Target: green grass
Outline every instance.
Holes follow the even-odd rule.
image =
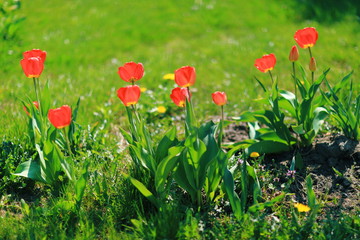
[[[258,238],[297,239],[294,232],[295,226],[291,221],[291,210],[278,206],[272,210],[278,214],[272,216],[267,210],[258,215],[246,215],[240,222],[230,215],[227,203],[218,203],[225,208],[220,213],[214,210],[203,213],[196,213],[186,208],[187,198],[179,199],[164,212],[157,212],[121,174],[132,171],[128,159],[118,127],[127,125],[124,108],[116,94],[117,89],[126,85],[117,75],[117,68],[127,61],[143,62],[146,74],[138,84],[148,89],[140,99],[141,110],[151,124],[154,134],[162,133],[173,123],[172,118],[181,114],[171,101],[169,96],[173,83],[162,79],[163,75],[185,65],[196,66],[197,80],[193,97],[197,118],[206,119],[219,114],[218,109],[211,101],[211,93],[215,91],[226,91],[229,101],[225,109],[228,116],[237,116],[242,112],[259,106],[253,99],[261,97],[263,92],[256,82],[254,75],[270,85],[270,79],[254,67],[254,60],[269,52],[277,55],[277,64],[273,73],[279,80],[279,87],[292,90],[291,66],[287,56],[294,42],[293,36],[296,30],[310,26],[316,27],[319,33],[319,39],[313,50],[320,72],[330,67],[329,80],[333,84],[354,69],[354,84],[359,92],[358,82],[360,66],[358,62],[360,31],[360,22],[355,16],[349,15],[337,22],[326,24],[304,19],[297,7],[298,1],[279,1],[162,0],[152,1],[143,0],[131,1],[89,0],[59,1],[32,0],[22,2],[22,9],[16,14],[26,17],[15,39],[0,42],[0,120],[1,158],[8,168],[14,169],[18,163],[32,155],[34,151],[27,143],[26,128],[27,117],[19,100],[28,96],[35,100],[32,81],[24,76],[19,63],[23,51],[38,48],[48,52],[45,69],[40,79],[43,83],[49,79],[54,108],[66,104],[75,106],[77,99],[82,99],[77,122],[82,126],[82,147],[78,159],[91,158],[91,175],[80,213],[66,207],[65,192],[57,196],[44,186],[11,176],[8,172],[0,171],[6,178],[0,180],[1,193],[0,208],[0,239],[43,239],[44,235],[51,239],[150,239],[170,236],[182,239],[198,239],[200,235],[205,239],[245,239]],[[340,217],[329,215],[314,224],[314,239],[357,239],[360,222],[359,216],[353,215]],[[167,106],[169,115],[160,116],[156,113],[147,112],[160,105]],[[307,68],[308,62],[308,52],[300,49],[300,63]],[[21,197],[29,204],[29,213],[21,203]],[[138,219],[138,224],[132,224],[130,219]],[[94,126],[99,126],[94,133],[90,131]],[[10,144],[12,148],[4,150]]]
[[[123,108],[116,96],[116,89],[126,84],[117,76],[117,67],[128,61],[143,62],[147,74],[138,84],[152,90],[157,91],[163,75],[185,65],[195,66],[197,70],[197,91],[194,100],[202,116],[218,114],[212,104],[210,95],[213,91],[222,90],[228,92],[229,104],[226,110],[231,117],[255,105],[252,100],[263,93],[254,80],[254,76],[268,80],[268,76],[258,71],[253,65],[255,59],[267,53],[275,53],[278,59],[274,74],[279,77],[279,85],[285,88],[292,86],[290,74],[291,67],[287,59],[291,46],[295,44],[293,37],[295,30],[308,26],[315,26],[319,32],[319,40],[313,51],[317,61],[319,71],[331,67],[330,81],[335,82],[351,70],[355,70],[354,79],[358,77],[359,65],[355,63],[358,55],[359,22],[353,17],[332,25],[320,25],[316,22],[297,20],[301,15],[293,4],[280,1],[267,2],[263,1],[161,1],[151,2],[143,0],[137,1],[74,1],[69,2],[57,1],[35,1],[30,2],[24,1],[19,15],[27,16],[18,34],[18,42],[2,43],[1,70],[1,107],[4,113],[1,118],[5,128],[0,129],[0,133],[12,136],[21,134],[23,129],[18,129],[24,120],[18,98],[28,94],[33,98],[32,82],[24,76],[19,65],[22,52],[34,48],[38,48],[48,51],[48,57],[41,81],[50,80],[55,107],[64,104],[74,105],[78,97],[82,97],[82,107],[79,122],[84,125],[98,121],[94,113],[103,108],[111,111],[110,117],[116,122],[118,112],[123,113]],[[307,68],[308,61],[307,51],[301,52],[300,62]],[[172,105],[169,97],[167,105]]]

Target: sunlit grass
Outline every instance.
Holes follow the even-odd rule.
[[[281,89],[292,90],[291,64],[288,60],[289,51],[295,43],[293,36],[296,30],[311,26],[319,31],[319,39],[312,51],[317,60],[318,68],[316,75],[330,67],[328,78],[330,83],[335,83],[352,70],[355,92],[359,90],[358,78],[359,74],[359,20],[352,16],[345,17],[342,21],[324,24],[309,20],[300,20],[302,15],[296,6],[298,1],[172,0],[99,1],[95,0],[54,1],[34,0],[23,2],[19,14],[26,17],[15,41],[0,41],[0,123],[0,140],[14,142],[13,158],[18,161],[26,161],[31,157],[33,149],[27,147],[26,125],[27,117],[22,108],[21,99],[26,97],[35,98],[31,79],[26,78],[19,63],[24,51],[37,48],[47,51],[48,55],[40,81],[50,81],[53,108],[68,104],[74,107],[78,98],[82,99],[78,119],[82,128],[80,160],[87,158],[91,159],[91,174],[80,214],[75,216],[74,212],[63,210],[64,196],[54,196],[43,186],[30,187],[42,193],[28,201],[32,213],[27,217],[20,205],[20,199],[12,199],[11,195],[0,199],[0,238],[25,239],[49,237],[84,239],[136,239],[149,237],[155,228],[159,235],[168,233],[175,234],[181,239],[222,237],[226,239],[236,238],[277,237],[286,239],[294,233],[294,227],[290,221],[291,209],[276,205],[272,210],[276,214],[268,214],[266,209],[259,216],[247,215],[239,222],[229,214],[229,206],[222,202],[223,209],[210,210],[203,215],[184,210],[183,199],[174,199],[178,208],[158,213],[151,206],[124,178],[123,173],[131,173],[127,153],[124,149],[124,140],[118,130],[119,125],[128,126],[125,110],[115,91],[126,84],[117,74],[118,67],[129,61],[142,62],[145,68],[145,75],[137,84],[146,89],[139,100],[139,110],[147,121],[156,139],[184,114],[173,104],[169,96],[174,83],[162,77],[185,65],[195,66],[197,73],[196,84],[192,87],[194,108],[198,119],[208,119],[220,114],[218,107],[212,103],[211,94],[215,91],[226,91],[229,100],[224,110],[227,116],[238,116],[242,111],[251,110],[260,106],[255,99],[263,98],[263,91],[255,80],[254,75],[265,84],[271,85],[270,77],[254,68],[254,60],[265,54],[274,53],[278,60],[273,72]],[[347,217],[324,216],[313,227],[325,237],[333,233],[335,239],[355,235],[360,223],[359,217],[354,214]],[[307,50],[300,49],[300,62],[307,70],[309,58]],[[263,176],[271,175],[268,181],[276,185],[272,179],[279,178],[271,172],[262,172]],[[144,220],[138,227],[132,224],[131,219]],[[94,126],[99,128],[90,136]],[[167,223],[172,219],[177,219],[171,224]],[[11,179],[5,183],[12,185]],[[290,197],[284,204],[291,202]]]
[[[151,2],[143,0],[137,1],[75,1],[68,2],[35,0],[30,2],[23,2],[21,13],[27,18],[18,34],[19,44],[6,43],[2,46],[1,77],[1,105],[5,113],[13,117],[3,119],[8,128],[0,130],[7,134],[21,122],[17,97],[22,97],[26,94],[34,98],[30,82],[23,74],[19,66],[22,51],[38,48],[48,51],[48,57],[41,81],[50,80],[53,91],[54,106],[65,104],[75,104],[78,97],[82,97],[82,107],[79,121],[83,124],[88,124],[97,120],[92,114],[106,103],[111,103],[108,107],[114,112],[123,111],[114,91],[123,85],[116,72],[118,67],[128,61],[142,62],[145,67],[146,75],[139,85],[156,91],[163,75],[185,65],[195,66],[197,70],[197,92],[194,100],[202,113],[209,115],[217,114],[216,109],[211,103],[211,93],[217,90],[228,92],[229,104],[226,110],[229,115],[235,115],[255,105],[251,99],[258,97],[261,92],[254,80],[254,76],[265,78],[253,65],[255,59],[267,53],[274,53],[278,60],[273,74],[279,78],[280,87],[292,86],[288,56],[291,46],[295,44],[293,37],[295,30],[308,26],[316,27],[319,33],[319,40],[313,50],[320,71],[330,67],[329,81],[335,81],[354,68],[354,78],[358,77],[356,61],[358,54],[359,23],[352,18],[333,25],[321,25],[311,21],[301,22],[295,21],[297,15],[301,14],[289,3],[278,1],[266,2],[230,1],[161,1]],[[307,51],[300,51],[300,62],[307,68],[308,60]]]

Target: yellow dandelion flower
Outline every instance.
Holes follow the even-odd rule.
[[[174,80],[175,78],[175,74],[173,73],[167,73],[169,74],[165,74],[163,77],[164,80]]]
[[[140,89],[141,92],[145,92],[147,89],[148,88],[142,87]]]
[[[166,108],[164,106],[161,106],[157,107],[158,114],[159,113],[165,113],[166,112]]]
[[[301,212],[307,212],[311,210],[312,209],[308,206],[300,203],[294,203],[294,207],[297,208],[298,211]]]
[[[251,152],[250,155],[251,158],[256,158],[260,156],[261,155],[257,152]]]

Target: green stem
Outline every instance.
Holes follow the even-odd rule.
[[[191,97],[190,87],[187,87],[188,95],[189,96],[188,99],[191,110],[191,114],[192,114],[194,120],[196,119],[194,109],[192,104]],[[193,123],[196,127],[196,120],[195,123]]]
[[[272,81],[272,85],[274,82],[273,77],[271,71],[272,70],[267,71],[269,72],[270,77]]]
[[[314,82],[314,72],[312,70],[311,74],[312,80],[312,85]]]
[[[66,131],[66,128],[62,128],[63,133],[66,141],[69,154],[71,157],[72,158],[73,158],[73,154],[71,148],[70,142]]]
[[[201,190],[198,190],[197,193],[197,197],[198,207],[201,208],[202,202],[201,194]]]
[[[40,96],[37,82],[37,78],[34,77],[33,80],[34,87],[36,95],[37,100],[39,107],[40,114],[41,116],[41,120],[43,116],[42,113],[41,107]]]
[[[219,125],[219,134],[218,132],[219,136],[218,143],[219,148],[221,148],[223,137],[223,132],[224,116],[224,107],[222,104],[221,109],[221,119]]]
[[[140,119],[137,113],[136,107],[134,103],[133,105],[131,105],[132,108],[135,116],[136,116],[137,121],[140,122]]]
[[[295,62],[292,62],[293,75],[294,81],[294,88],[295,98],[297,101],[297,84],[296,75]]]
[[[310,56],[311,59],[312,57],[311,47],[308,47]]]
[[[222,104],[221,109],[221,119],[223,123],[224,121],[224,107]]]

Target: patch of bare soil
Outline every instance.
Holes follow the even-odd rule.
[[[325,208],[336,211],[341,210],[347,212],[356,211],[360,211],[360,144],[359,142],[337,134],[331,135],[328,134],[317,138],[311,147],[299,150],[304,162],[304,168],[296,171],[295,180],[289,189],[294,193],[298,202],[306,203],[306,196],[305,177],[310,174],[313,181],[313,188],[318,199],[325,204]],[[283,171],[289,168],[294,152],[294,151],[277,154],[266,155],[264,164],[269,168],[277,169]],[[225,132],[225,141],[230,142],[237,142],[248,138],[246,125],[230,124]],[[287,181],[287,178],[280,179],[281,183]]]

